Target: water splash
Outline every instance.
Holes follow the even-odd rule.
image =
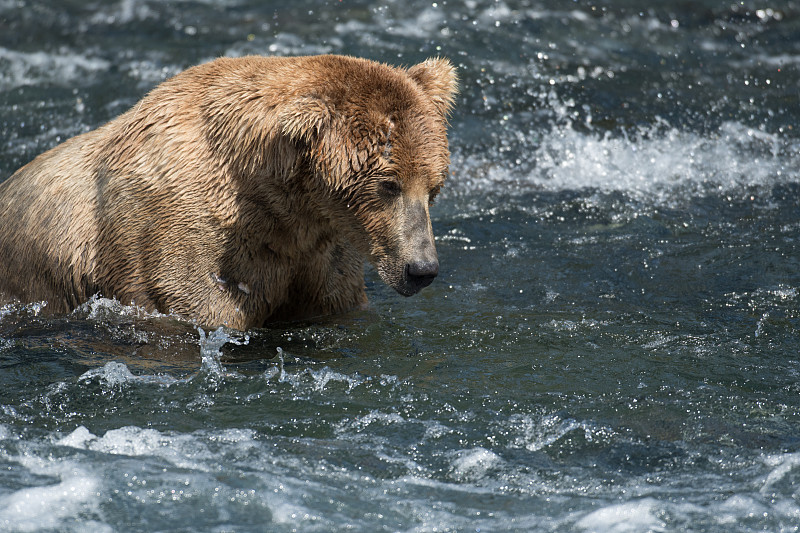
[[[318,369],[306,367],[297,373],[286,372],[285,352],[281,347],[277,347],[277,364],[269,368],[264,375],[267,380],[275,378],[278,383],[291,385],[296,390],[310,390],[314,392],[323,392],[330,383],[343,383],[346,387],[345,392],[349,394],[358,386],[373,380],[369,377],[364,377],[357,375],[348,375],[333,370],[328,366]],[[382,385],[386,382],[382,381]]]
[[[35,317],[38,316],[47,305],[47,301],[40,301],[38,302],[34,302],[27,304],[11,303],[0,306],[0,321],[2,321],[5,317],[13,315],[21,316],[28,315]]]
[[[223,377],[226,373],[222,366],[221,359],[222,354],[221,349],[225,344],[243,345],[247,345],[250,339],[249,335],[245,334],[241,336],[237,336],[233,331],[223,327],[219,327],[207,335],[203,329],[198,327],[201,362],[201,373],[217,378]]]
[[[136,318],[140,319],[153,318],[163,318],[169,316],[155,311],[148,311],[141,307],[134,304],[130,305],[123,304],[117,299],[103,297],[96,293],[78,307],[71,313],[76,316],[85,316],[86,319],[107,322],[117,321],[121,318]]]
[[[127,366],[123,363],[115,361],[111,361],[99,368],[92,369],[82,374],[78,379],[79,384],[98,380],[110,389],[119,390],[131,383],[138,383],[162,385],[168,386],[180,381],[182,381],[168,375],[134,375]]]
[[[635,199],[657,205],[679,205],[688,195],[723,194],[747,187],[769,187],[797,180],[800,166],[800,145],[779,135],[762,131],[734,122],[726,122],[709,135],[668,127],[662,123],[640,129],[636,134],[616,135],[609,132],[586,133],[577,130],[568,123],[556,123],[550,131],[538,138],[532,138],[516,149],[527,153],[509,161],[490,161],[478,156],[456,153],[454,166],[464,174],[450,184],[460,193],[472,193],[476,190],[501,192],[505,194],[525,193],[534,190],[560,191],[589,189],[604,192],[622,192]]]

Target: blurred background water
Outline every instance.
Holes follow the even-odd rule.
[[[220,56],[342,53],[406,66],[442,54],[458,65],[462,90],[451,123],[452,177],[433,210],[442,274],[416,298],[402,299],[366,269],[371,309],[322,321],[240,333],[207,330],[97,298],[68,316],[44,316],[38,304],[0,308],[0,530],[7,531],[725,531],[798,531],[800,520],[800,50],[799,2],[576,1],[266,2],[252,0],[158,1],[0,0],[0,180],[54,144],[99,126],[129,108],[153,86],[189,66]]]

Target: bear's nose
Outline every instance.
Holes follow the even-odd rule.
[[[438,274],[439,266],[438,261],[418,261],[409,263],[406,267],[406,270],[408,281],[414,286],[415,292],[429,285]]]

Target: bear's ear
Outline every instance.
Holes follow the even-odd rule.
[[[319,137],[324,130],[330,126],[333,114],[331,108],[320,96],[301,96],[288,103],[279,113],[278,118],[282,133],[288,137],[299,141],[310,142],[314,139]]]
[[[431,58],[408,69],[408,74],[423,90],[431,99],[438,112],[444,116],[448,114],[454,102],[454,98],[458,92],[458,82],[455,69],[448,59],[438,58]]]

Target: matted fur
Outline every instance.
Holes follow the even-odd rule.
[[[299,319],[345,311],[366,304],[362,262],[369,259],[385,282],[408,296],[430,282],[438,267],[427,207],[446,179],[449,161],[445,122],[457,88],[454,69],[446,59],[431,59],[406,70],[352,57],[332,56],[223,58],[191,68],[160,85],[127,112],[102,127],[69,140],[36,158],[0,185],[0,293],[26,302],[46,300],[51,311],[66,312],[97,293],[152,310],[175,313],[202,323],[244,329],[273,321]],[[414,269],[423,271],[426,281],[412,280]]]

